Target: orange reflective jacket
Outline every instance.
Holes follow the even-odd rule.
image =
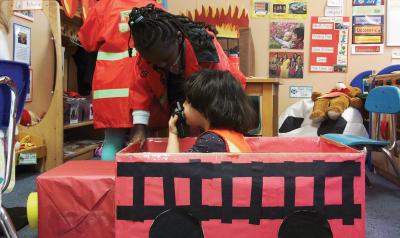
[[[136,72],[138,72],[138,76],[134,82],[131,89],[133,93],[130,102],[134,115],[134,124],[147,124],[151,127],[156,128],[164,128],[168,126],[169,111],[165,81],[165,77],[155,70],[152,65],[148,63],[142,58],[138,56]],[[199,62],[195,52],[189,40],[185,38],[184,46],[185,50],[185,64],[184,77],[187,78],[203,69],[225,70],[230,71],[235,78],[241,82],[243,88],[245,88],[246,80],[245,76],[239,71],[235,65],[230,62],[218,41],[214,37],[214,43],[219,60],[218,63],[208,63]],[[140,112],[138,118],[134,113]]]
[[[93,93],[93,102],[94,124],[95,128],[128,128],[133,126],[129,103],[130,86],[135,78],[136,53],[133,49],[133,57],[129,59],[128,52],[128,43],[130,32],[128,24],[129,14],[133,7],[143,7],[150,3],[156,3],[156,0],[103,0],[96,3],[94,7],[90,9],[88,16],[80,30],[79,37],[83,47],[89,52],[98,51],[98,55],[94,74],[92,87]]]

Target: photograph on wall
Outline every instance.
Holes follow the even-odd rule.
[[[252,18],[265,18],[269,16],[269,7],[270,5],[269,0],[252,0]]]
[[[301,52],[270,52],[269,57],[269,78],[303,78],[304,62],[304,54]]]
[[[311,20],[310,54],[310,72],[338,72],[343,73],[347,72],[348,58],[349,31],[350,21],[350,17],[312,17]]]
[[[19,62],[25,63],[30,65],[31,61],[31,28],[18,24],[14,23],[13,27],[14,33],[13,38],[14,36],[13,53],[13,60]]]
[[[34,21],[33,12],[32,10],[22,10],[20,11],[14,11],[14,15],[21,18],[28,20],[33,22]]]
[[[306,19],[307,15],[307,8],[308,0],[270,0],[270,16],[271,18],[282,19]]]
[[[270,22],[270,34],[269,49],[304,49],[304,24],[295,22]]]

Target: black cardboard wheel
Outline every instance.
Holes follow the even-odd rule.
[[[279,229],[278,238],[331,238],[333,237],[331,229],[328,221],[325,216],[315,211],[296,211],[290,215],[285,218]]]
[[[204,238],[204,237],[200,221],[194,217],[188,212],[183,209],[174,208],[166,211],[158,215],[155,219],[150,229],[149,238]]]

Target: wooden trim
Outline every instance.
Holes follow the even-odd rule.
[[[64,130],[66,130],[76,128],[82,127],[90,125],[93,125],[93,121],[83,121],[85,122],[75,123],[77,124],[72,124],[64,125]]]
[[[248,83],[271,83],[278,84],[280,83],[279,79],[272,79],[264,77],[248,77],[246,81]]]
[[[97,144],[93,144],[95,145],[91,145],[81,148],[77,149],[73,154],[70,154],[64,157],[64,161],[66,161],[74,158],[79,156],[80,155],[81,155],[94,150],[100,145]]]

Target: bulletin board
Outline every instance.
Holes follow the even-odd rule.
[[[347,72],[348,59],[349,25],[350,17],[312,17],[311,20],[310,54],[310,72],[338,72],[343,73]]]

